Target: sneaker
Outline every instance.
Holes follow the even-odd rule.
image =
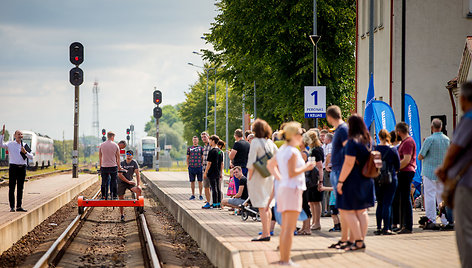
[[[401,229],[398,233],[397,231],[397,234],[411,234],[412,232],[413,231],[405,228]]]
[[[398,232],[402,230],[402,228],[398,227],[396,227],[391,230],[394,232]]]
[[[199,200],[203,200],[203,196],[201,194],[199,197]]]
[[[431,221],[429,221],[425,224],[424,229],[425,230],[434,230],[436,226],[436,224]]]
[[[193,195],[188,199],[191,200],[195,200],[195,196]]]
[[[10,212],[15,212],[15,210],[16,209],[12,208],[11,207]]]
[[[329,229],[329,232],[340,232],[341,230],[341,229],[337,227],[332,227],[334,228]]]
[[[395,233],[390,230],[383,230],[382,233],[382,235],[396,235],[396,233]]]
[[[27,212],[27,210],[26,210],[21,207],[20,207],[15,210],[18,212]]]
[[[125,220],[125,216],[123,215],[121,215],[121,222],[124,222]]]
[[[211,207],[211,205],[207,202],[203,207],[202,205],[202,209],[210,209]]]
[[[381,235],[382,234],[382,230],[380,229],[378,229],[372,233],[375,235]]]

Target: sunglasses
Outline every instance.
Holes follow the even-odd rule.
[[[128,153],[126,153],[126,155],[131,156],[134,154]]]

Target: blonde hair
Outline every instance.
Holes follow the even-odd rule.
[[[309,143],[306,143],[310,148],[319,147],[322,145],[320,140],[319,139],[319,133],[318,135],[319,129],[318,131],[314,130],[309,130],[308,132],[303,135],[305,136],[306,134],[307,138],[307,141],[309,138]],[[305,142],[305,139],[304,140]]]
[[[287,142],[288,142],[296,135],[301,133],[301,125],[299,122],[295,122],[294,121],[286,123],[283,125],[283,129],[280,131],[279,132],[280,137]]]

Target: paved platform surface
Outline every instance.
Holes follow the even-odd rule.
[[[219,267],[259,267],[270,266],[280,258],[277,249],[279,241],[280,226],[276,226],[275,233],[270,242],[250,242],[261,229],[261,224],[250,219],[244,222],[239,216],[232,215],[225,209],[202,210],[203,201],[188,200],[191,192],[186,172],[144,172],[145,177],[149,179],[151,188],[159,189],[160,194],[159,198],[167,201],[159,200],[172,210],[171,211],[186,230],[197,242],[213,263]],[[337,242],[340,233],[331,233],[327,230],[332,227],[331,218],[321,218],[322,231],[314,231],[311,236],[298,236],[294,238],[291,256],[293,261],[303,267],[435,267],[460,267],[454,231],[424,231],[418,228],[418,220],[425,212],[415,211],[414,216],[415,225],[413,234],[390,236],[378,236],[372,235],[376,228],[374,209],[370,209],[369,214],[369,231],[366,241],[367,248],[365,252],[350,253],[326,248],[331,244]],[[230,252],[229,256],[223,251]]]
[[[78,178],[73,179],[71,174],[62,174],[29,181],[25,183],[23,194],[23,202],[22,207],[29,212],[10,212],[10,208],[8,200],[8,195],[9,187],[0,187],[0,236],[5,236],[0,238],[0,253],[9,247],[26,233],[31,230],[38,224],[51,215],[62,206],[70,201],[76,195],[98,180],[98,175],[86,174],[80,174]],[[15,190],[15,198],[16,196],[16,188]]]

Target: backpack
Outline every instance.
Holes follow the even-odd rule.
[[[380,169],[380,174],[377,178],[380,185],[386,185],[391,184],[393,180],[393,176],[391,171],[388,169],[388,165],[386,160],[386,156],[389,154],[390,150],[390,148],[382,157],[382,166]]]
[[[311,188],[316,186],[318,185],[319,177],[319,172],[317,168],[316,167],[311,170],[305,172],[305,178],[306,186],[307,188]],[[308,156],[310,156],[312,152],[313,148],[309,153]]]

